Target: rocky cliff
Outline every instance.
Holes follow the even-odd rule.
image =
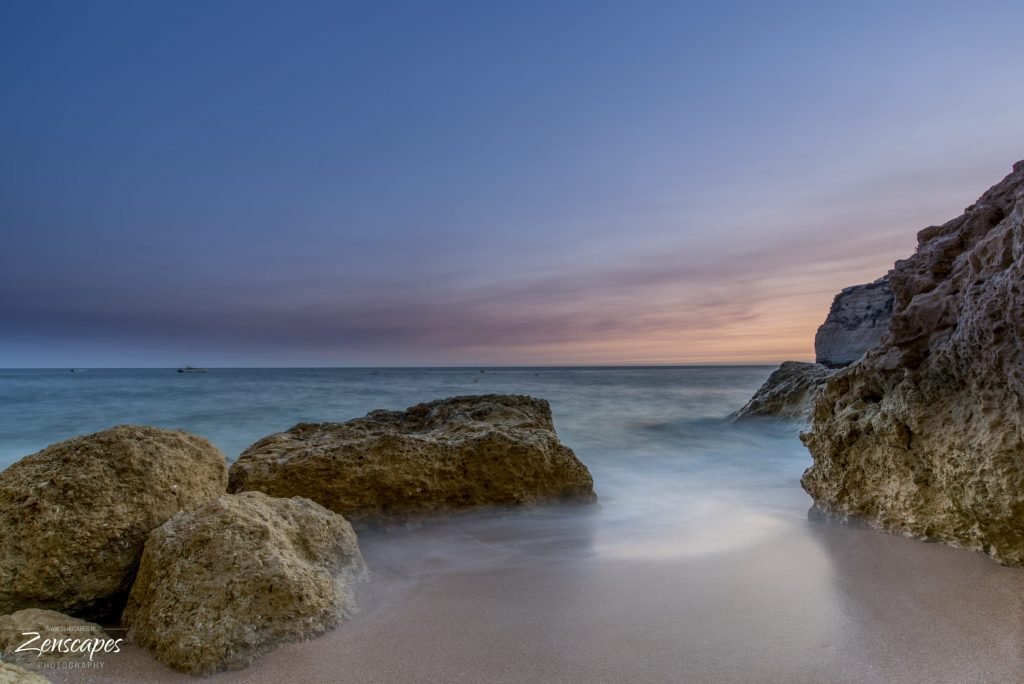
[[[890,332],[860,360],[832,376],[813,410],[811,431],[802,436],[815,461],[802,480],[820,512],[841,519],[859,519],[875,527],[981,550],[1008,564],[1024,563],[1024,162],[1018,162],[1011,173],[953,221],[919,232],[916,254],[896,264],[888,279],[894,296]]]
[[[818,328],[814,342],[817,363],[832,368],[843,367],[855,361],[880,342],[883,334],[888,331],[893,309],[893,294],[887,275],[871,283],[844,288],[834,299],[825,322]]]

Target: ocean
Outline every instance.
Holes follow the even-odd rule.
[[[641,368],[383,369],[212,369],[207,373],[181,374],[169,369],[0,370],[0,468],[55,441],[125,423],[185,429],[208,438],[232,461],[245,447],[268,434],[287,429],[298,422],[345,421],[377,408],[402,409],[417,403],[460,394],[509,393],[527,394],[550,400],[559,432],[568,443],[579,448],[581,457],[614,452],[624,461],[661,448],[686,450],[702,442],[697,435],[743,405],[773,368],[744,365],[740,367],[645,367]]]
[[[0,468],[59,440],[125,423],[184,429],[210,439],[231,461],[256,440],[300,422],[345,421],[377,408],[402,409],[420,402],[461,394],[520,393],[549,400],[559,436],[591,470],[599,498],[604,531],[637,525],[641,528],[616,540],[617,534],[605,534],[605,553],[632,555],[698,553],[711,548],[729,548],[780,529],[779,518],[803,521],[810,501],[797,482],[810,460],[791,427],[760,425],[743,428],[727,422],[727,415],[741,407],[773,369],[766,366],[707,367],[391,369],[210,369],[208,373],[181,374],[172,369],[0,370]]]

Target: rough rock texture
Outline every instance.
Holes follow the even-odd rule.
[[[0,662],[0,684],[50,684],[49,680],[33,672],[28,671],[18,666],[8,663]]]
[[[832,368],[843,367],[857,360],[868,350],[876,346],[888,329],[892,316],[894,296],[887,275],[871,283],[846,288],[836,295],[824,323],[818,329],[814,340],[817,363]]]
[[[226,494],[190,511],[180,513],[155,530],[147,542],[139,572],[123,616],[130,641],[152,649],[159,660],[179,670],[195,674],[208,674],[223,669],[235,669],[248,665],[256,656],[280,643],[307,639],[330,629],[354,610],[352,587],[367,571],[351,526],[344,518],[305,498],[274,499],[256,491],[235,495]]]
[[[49,610],[25,609],[9,615],[0,616],[0,657],[3,661],[28,667],[41,662],[76,660],[89,660],[89,653],[55,650],[39,656],[34,652],[23,650],[18,653],[17,649],[30,639],[25,633],[37,632],[41,638],[29,646],[39,647],[42,640],[51,639],[85,640],[90,639],[108,640],[117,637],[111,637],[99,625]],[[103,652],[97,652],[92,659],[95,663],[103,658]]]
[[[1024,563],[1024,291],[1024,162],[1019,162],[1008,177],[988,191],[958,219],[919,232],[917,253],[897,264],[889,279],[896,299],[890,333],[861,360],[833,376],[813,410],[813,429],[803,437],[815,461],[802,480],[821,512],[837,518],[858,518],[876,527],[982,550],[1008,565]]]
[[[832,372],[822,365],[792,361],[786,361],[773,373],[743,408],[732,417],[738,421],[760,418],[772,418],[804,421],[808,419],[811,407],[824,389],[825,382]]]
[[[490,505],[511,505],[558,501],[593,501],[595,497],[590,473],[569,448],[558,442],[548,402],[524,396],[487,395],[455,397],[414,406],[403,412],[378,410],[346,423],[298,424],[289,431],[268,436],[245,450],[230,470],[229,491],[258,490],[274,496],[305,496],[353,519],[380,519]]]
[[[132,582],[148,533],[178,511],[223,493],[228,476],[224,456],[205,439],[183,432],[136,426],[118,426],[108,430],[63,441],[24,458],[0,473],[0,614],[30,607],[52,609],[86,617],[103,618],[112,610],[119,611]]]

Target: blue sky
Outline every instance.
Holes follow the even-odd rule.
[[[0,366],[349,365],[766,362],[811,357],[812,336],[836,290],[879,276],[913,249],[916,230],[952,218],[1024,156],[1024,6],[1019,3],[358,2],[7,2],[0,6]]]

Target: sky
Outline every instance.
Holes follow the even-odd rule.
[[[1017,2],[569,2],[166,2],[0,1],[0,367],[488,365],[759,363],[813,359],[813,334],[840,288],[875,279],[914,251],[916,231],[954,218],[1024,156],[1024,4]]]

